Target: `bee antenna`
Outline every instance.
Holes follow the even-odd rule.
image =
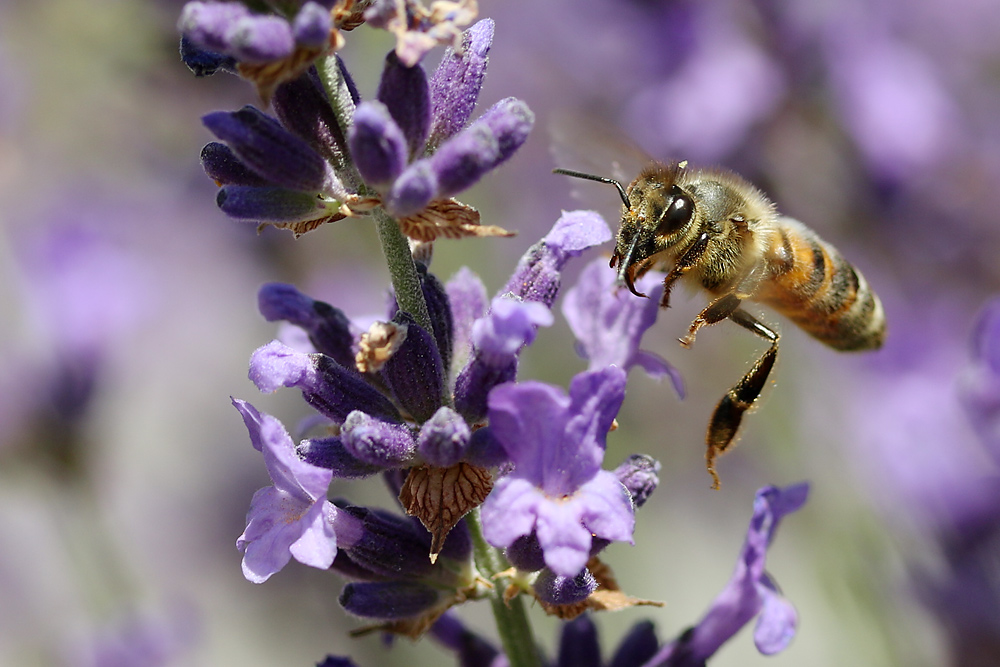
[[[614,179],[562,168],[553,169],[553,173],[595,181],[615,185],[626,208],[631,208],[631,204],[624,188],[620,182]]]

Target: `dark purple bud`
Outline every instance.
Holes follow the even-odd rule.
[[[201,154],[201,160],[202,166],[207,175],[219,185],[240,185],[261,187],[269,185],[268,181],[241,162],[228,146],[219,142],[210,142],[203,147]]]
[[[509,463],[509,455],[487,426],[473,431],[465,458],[467,462],[486,468],[495,468]]]
[[[336,423],[341,424],[352,411],[359,410],[372,416],[392,421],[401,421],[398,411],[385,396],[354,373],[345,369],[328,356],[321,354],[302,354],[276,340],[255,350],[251,358],[249,377],[262,392],[270,393],[281,387],[298,387],[309,404]]]
[[[610,661],[607,667],[633,667],[637,665],[644,665],[655,655],[659,648],[659,642],[655,633],[655,625],[651,622],[646,620],[636,623],[622,640]]]
[[[344,445],[340,438],[330,437],[331,438],[309,439],[303,440],[296,448],[296,452],[306,463],[333,471],[335,478],[346,478],[351,479],[368,477],[382,471],[382,467],[363,462],[350,453]]]
[[[295,43],[301,46],[315,48],[324,48],[328,43],[330,38],[331,22],[330,10],[317,2],[309,1],[302,5],[292,22],[291,29]]]
[[[597,629],[589,615],[582,615],[564,624],[561,632],[556,667],[601,667],[601,654]],[[635,663],[636,667],[641,663]]]
[[[371,583],[349,583],[343,588],[339,601],[342,607],[347,611],[358,616],[383,620],[398,620],[416,616],[434,607],[439,601],[439,592],[430,586],[409,582],[373,582]]]
[[[341,440],[348,452],[363,462],[386,468],[399,466],[412,459],[416,451],[416,443],[412,434],[407,426],[374,418],[360,411],[356,411],[349,414],[342,425]]]
[[[328,655],[324,660],[316,664],[316,667],[357,667],[353,660],[348,657]]]
[[[482,19],[464,32],[462,53],[458,56],[450,46],[446,51],[439,66],[431,78],[429,84],[432,113],[432,124],[427,146],[431,151],[465,127],[477,102],[488,62],[487,56],[493,40],[494,26],[492,19]]]
[[[226,142],[238,157],[253,170],[273,183],[292,189],[316,193],[328,186],[332,174],[323,158],[304,141],[281,126],[279,122],[251,106],[246,106],[235,112],[213,112],[203,117],[203,124],[220,139]]]
[[[515,567],[523,571],[536,572],[545,568],[544,555],[535,533],[533,532],[516,539],[505,551],[505,555],[510,563]]]
[[[436,343],[446,372],[450,369],[453,350],[454,322],[449,294],[445,287],[435,275],[429,272],[423,263],[417,261],[416,265],[421,283],[422,292],[428,309]],[[398,311],[398,306],[394,298],[390,301],[389,315],[391,319]]]
[[[385,105],[380,102],[363,102],[355,111],[353,123],[348,133],[350,152],[362,177],[369,185],[378,188],[388,185],[403,171],[407,162],[407,151],[406,140],[402,131],[393,119]]]
[[[458,375],[454,389],[455,408],[471,425],[484,421],[487,413],[487,399],[490,390],[500,384],[513,381],[516,377],[517,369],[517,357],[510,359],[502,366],[482,363],[478,357],[474,357]]]
[[[431,465],[439,467],[448,467],[462,460],[469,443],[471,432],[467,424],[459,414],[447,406],[442,406],[432,417],[422,425],[418,436],[417,445],[419,451],[424,460]]]
[[[560,605],[577,603],[585,599],[597,589],[597,583],[592,573],[586,569],[574,577],[559,576],[547,568],[541,571],[533,585],[534,592],[540,600],[549,604]],[[578,664],[572,662],[564,664]]]
[[[238,20],[228,36],[230,45],[227,51],[242,62],[253,63],[264,63],[282,59],[292,54],[295,48],[295,42],[291,27],[287,20],[273,15],[252,15]]]
[[[429,632],[436,640],[457,654],[459,661],[459,667],[492,667],[500,653],[494,646],[463,626],[456,616],[451,612],[446,612],[434,623]]]
[[[337,508],[362,521],[362,531],[348,546],[339,545],[356,564],[379,576],[414,579],[428,576],[435,569],[429,558],[429,538],[422,526],[416,526],[409,520],[384,511],[351,505]]]
[[[498,144],[499,154],[497,159],[492,166],[494,167],[511,157],[526,140],[534,124],[535,117],[533,113],[524,102],[510,96],[498,102],[489,109],[477,120],[476,124],[482,123],[489,127]]]
[[[465,562],[469,560],[472,555],[473,548],[473,544],[467,524],[464,519],[456,524],[449,533],[445,541],[439,556],[457,562]]]
[[[420,275],[422,292],[427,306],[435,338],[446,374],[450,368],[453,352],[454,323],[449,296],[445,287],[437,277],[428,271],[424,265],[418,263],[417,268]]]
[[[449,197],[462,191],[474,184],[497,163],[500,154],[497,140],[490,128],[483,124],[476,123],[462,131],[441,145],[437,152],[429,158],[431,166],[437,176],[439,196]]]
[[[345,579],[355,581],[379,581],[390,580],[393,578],[377,574],[371,571],[359,564],[353,561],[343,548],[339,548],[330,569],[339,574]]]
[[[410,68],[402,64],[394,51],[387,55],[376,98],[384,104],[406,138],[408,149],[407,157],[416,156],[422,151],[430,129],[430,95],[425,72],[419,62]]]
[[[228,53],[230,49],[230,35],[234,24],[241,19],[252,16],[250,11],[242,2],[188,2],[184,7],[178,22],[178,31],[201,48],[222,53]]]
[[[361,98],[355,83],[352,77],[346,68],[346,66],[343,61],[339,56],[335,56],[339,71],[343,84],[347,89],[353,103],[356,105],[360,103]]]
[[[346,139],[321,84],[315,76],[315,69],[278,86],[272,99],[272,105],[278,118],[283,126],[304,140],[323,157],[333,164],[338,174],[344,174],[348,167],[349,158]]]
[[[268,322],[283,320],[300,327],[308,333],[309,339],[317,351],[330,356],[342,366],[349,369],[355,368],[354,337],[351,331],[349,320],[343,312],[324,302],[315,300],[302,293],[292,285],[280,283],[267,283],[261,287],[258,293],[258,309]]]
[[[641,507],[656,488],[659,482],[658,475],[660,468],[659,462],[649,456],[637,454],[631,456],[615,469],[614,473],[631,495],[633,504],[636,508]]]
[[[385,206],[389,213],[398,218],[414,214],[425,208],[438,194],[438,184],[437,175],[428,160],[422,159],[410,164],[397,178],[385,200]]]
[[[196,77],[204,77],[213,75],[219,70],[235,72],[236,64],[235,58],[218,52],[201,48],[183,34],[180,41],[179,51],[182,61]]]
[[[322,217],[324,207],[315,194],[278,187],[259,187],[236,185],[224,185],[217,194],[217,205],[228,216],[241,220],[287,222],[315,219]]]
[[[393,319],[394,324],[407,327],[406,339],[385,364],[381,375],[399,403],[419,424],[431,418],[441,405],[444,385],[444,369],[433,336],[419,325],[409,314],[400,311]]]

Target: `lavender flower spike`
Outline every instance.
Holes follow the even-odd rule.
[[[696,626],[662,649],[645,667],[699,667],[756,615],[758,619],[754,634],[755,645],[762,654],[769,655],[782,651],[794,636],[797,625],[797,615],[791,604],[780,595],[765,569],[766,551],[782,518],[802,507],[808,496],[809,484],[803,483],[783,488],[765,487],[756,492],[754,511],[736,568],[728,584],[712,604],[708,612]]]
[[[573,578],[583,570],[590,555],[593,537],[631,542],[634,525],[633,506],[628,492],[614,474],[601,469],[607,433],[624,398],[625,374],[620,368],[609,367],[600,371],[582,373],[573,379],[568,397],[556,388],[539,382],[500,385],[489,396],[489,427],[515,464],[514,472],[500,479],[482,507],[483,532],[486,540],[496,547],[507,548],[518,538],[536,531],[546,564],[555,574]]]
[[[292,557],[303,564],[322,569],[330,568],[336,554],[337,544],[333,524],[338,510],[325,498],[333,472],[304,463],[295,453],[292,439],[279,421],[270,415],[260,413],[247,402],[233,398],[233,403],[242,415],[255,449],[262,452],[273,486],[260,489],[254,494],[247,517],[247,528],[237,541],[237,548],[244,553],[243,566],[244,576],[251,582],[262,583],[285,566]]]

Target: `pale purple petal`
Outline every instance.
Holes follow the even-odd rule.
[[[489,396],[489,418],[491,430],[515,464],[517,476],[527,480],[541,488],[545,483],[550,458],[558,456],[558,444],[563,438],[570,401],[561,390],[541,382],[531,381],[517,384],[510,383],[495,387]]]
[[[566,502],[549,502],[538,503],[536,529],[539,543],[542,548],[546,565],[554,572],[562,576],[576,576],[585,566],[590,557],[592,538],[591,531],[582,525],[582,512],[584,508],[581,504],[572,501]]]
[[[301,537],[292,544],[289,550],[292,556],[299,562],[305,565],[321,569],[328,569],[332,564],[337,551],[337,544],[332,519],[337,509],[328,501],[324,500],[314,504],[300,520],[302,527]]]
[[[629,492],[612,472],[601,470],[589,481],[582,485],[575,495],[574,501],[580,504],[582,523],[596,536],[604,539],[633,543],[633,534],[635,522],[633,506]]]
[[[612,237],[611,231],[601,215],[594,211],[578,210],[563,213],[554,226],[542,241],[551,247],[557,248],[564,254],[575,255],[591,247],[610,241]]]
[[[759,615],[754,632],[754,642],[759,652],[765,655],[773,655],[785,649],[791,641],[796,633],[798,621],[798,615],[793,605],[776,591],[770,579],[765,574],[758,588],[763,600],[763,606]]]
[[[535,526],[537,508],[545,499],[536,487],[527,480],[508,476],[498,481],[482,506],[481,511],[484,537],[491,544],[499,548],[507,548],[518,538],[531,533]]]
[[[303,513],[309,505],[303,506],[287,494],[272,487],[267,487],[257,491],[251,502],[246,530],[237,540],[237,546],[244,554],[242,566],[244,576],[253,583],[262,583],[285,566],[291,558],[290,545],[301,537],[301,528],[293,521],[288,521],[291,508]]]

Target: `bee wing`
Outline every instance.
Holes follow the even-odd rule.
[[[583,115],[566,111],[554,112],[548,129],[551,137],[550,149],[556,166],[617,180],[626,188],[644,167],[654,160],[637,146],[614,122],[595,115]],[[618,217],[620,212],[620,199],[610,186],[570,178],[567,186],[575,198],[588,208],[593,208],[605,214],[613,211],[612,220]]]

